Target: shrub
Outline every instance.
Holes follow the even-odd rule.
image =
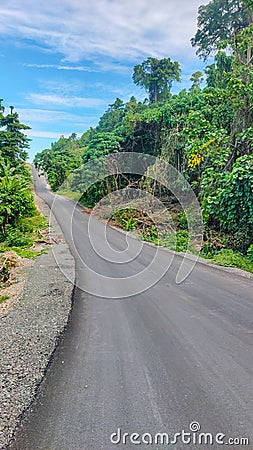
[[[214,182],[214,191],[204,198],[202,203],[205,220],[210,221],[218,222],[224,231],[232,233],[243,233],[247,236],[252,236],[253,230],[253,155],[246,155],[237,159],[233,167],[231,172],[224,172],[219,182]],[[212,173],[209,171],[207,178],[202,180],[202,186],[212,185]]]
[[[31,238],[25,235],[18,229],[16,229],[14,228],[9,231],[5,240],[5,244],[9,247],[20,247],[22,248],[29,247],[32,245],[33,241]]]
[[[247,251],[247,256],[249,260],[253,263],[253,244],[251,244]]]

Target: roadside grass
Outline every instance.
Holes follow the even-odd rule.
[[[1,295],[0,298],[0,304],[9,299],[11,297],[8,295]]]
[[[205,259],[212,264],[214,264],[226,267],[232,267],[247,271],[253,274],[253,261],[246,256],[238,252],[236,252],[231,249],[225,249],[218,251],[214,254],[207,254],[201,251],[200,252],[200,256]],[[145,241],[151,242],[162,247],[165,247],[177,252],[189,252],[194,254],[198,253],[194,247],[190,244],[188,249],[189,236],[187,230],[180,230],[175,233],[167,233],[162,235],[158,238],[154,238],[144,234],[141,234],[141,238]]]
[[[253,273],[253,262],[247,257],[238,252],[235,252],[231,249],[221,249],[217,254],[208,256],[208,255],[200,255],[206,258],[212,263],[222,266],[239,268],[240,269]]]
[[[185,217],[180,213],[178,219],[178,225],[185,229],[179,229],[174,232],[160,232],[158,235],[158,231],[154,224],[147,222],[145,227],[142,222],[140,228],[140,213],[136,214],[134,210],[129,209],[127,212],[123,210],[118,212],[110,220],[127,231],[134,231],[134,234],[141,239],[159,246],[164,247],[177,252],[189,252],[193,254],[198,254],[212,264],[228,267],[234,267],[253,273],[253,268],[252,247],[246,256],[239,252],[228,248],[224,248],[211,252],[206,252],[205,248],[198,253],[196,249],[189,241],[189,234],[186,228]]]
[[[33,244],[41,240],[41,231],[46,229],[48,227],[48,223],[45,217],[38,212],[33,216],[19,219],[15,225],[16,226],[6,226],[6,230],[5,235],[1,235],[1,241],[0,247],[14,248],[26,249],[30,248]]]
[[[155,225],[147,216],[133,208],[128,208],[117,211],[110,219],[110,222],[126,231],[131,231],[137,237],[144,241],[178,252],[189,252],[193,254],[198,254],[210,263],[226,267],[235,267],[253,273],[253,246],[250,247],[247,256],[239,252],[229,248],[224,248],[211,252],[206,252],[205,247],[199,252],[196,249],[189,241],[189,234],[187,228],[187,220],[183,211],[178,212],[173,218],[178,229],[176,231],[168,233],[163,231],[159,233]],[[65,190],[58,193],[79,202],[81,194],[71,191]],[[108,219],[108,216],[102,217],[101,215],[100,219]]]
[[[207,254],[200,250],[200,256],[208,261],[208,262],[222,266],[229,267],[233,267],[237,268],[253,273],[253,261],[249,258],[239,252],[236,252],[231,249],[224,248],[214,254]],[[185,252],[187,251],[194,254],[198,253],[194,247],[194,246],[190,244],[188,249],[189,236],[187,230],[180,230],[173,234],[166,234],[160,238],[159,237],[159,242],[153,242],[157,245],[168,248],[175,251],[180,252]],[[144,235],[143,240],[151,240],[145,238]]]
[[[69,190],[59,190],[58,192],[57,190],[57,195],[60,195],[65,196],[70,199],[76,201],[80,201],[82,194],[75,191],[76,192]]]
[[[1,240],[0,245],[0,283],[3,284],[7,282],[11,276],[12,270],[17,264],[17,257],[32,259],[35,259],[41,254],[46,252],[46,250],[40,248],[36,249],[36,246],[45,239],[42,232],[48,227],[48,224],[44,216],[43,216],[37,211],[32,217],[22,218],[16,222],[15,226],[7,226],[5,234],[0,235]]]
[[[37,257],[38,256],[42,254],[47,252],[46,249],[39,250],[35,250],[33,249],[20,247],[14,246],[9,247],[11,246],[0,245],[0,253],[6,253],[4,252],[14,251],[16,254],[22,258],[36,259]]]

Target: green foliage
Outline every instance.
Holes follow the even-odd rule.
[[[7,247],[19,247],[24,248],[29,247],[33,244],[33,240],[27,236],[23,234],[23,232],[16,228],[10,228],[8,232],[5,240],[4,243]]]
[[[82,155],[84,148],[81,143],[77,140],[76,136],[73,132],[72,135],[68,138],[61,137],[57,142],[52,144],[50,149],[46,149],[41,152],[36,154],[34,161],[35,167],[39,170],[47,173],[48,180],[53,190],[57,190],[72,172],[82,164]]]
[[[172,62],[170,58],[164,58],[160,60],[150,57],[141,64],[134,67],[133,79],[134,83],[144,88],[148,93],[150,102],[155,102],[166,99],[170,90],[172,86],[172,81],[180,81],[180,67],[178,62]]]
[[[212,257],[211,261],[216,264],[218,265],[237,268],[253,273],[253,263],[252,261],[241,254],[230,249],[222,249],[221,251]]]
[[[3,235],[5,234],[7,225],[12,226],[16,225],[19,219],[34,214],[36,210],[34,205],[32,193],[30,192],[31,178],[27,183],[27,178],[17,173],[15,167],[11,169],[10,164],[6,166],[3,162],[0,167],[0,222],[1,231]]]
[[[204,80],[203,73],[201,71],[197,71],[193,73],[190,79],[192,82],[191,90],[198,89],[200,89],[200,85],[202,84]]]
[[[33,216],[21,217],[16,221],[15,225],[7,225],[4,236],[2,233],[1,238],[0,253],[11,250],[15,251],[18,255],[24,258],[34,258],[41,254],[41,251],[37,251],[30,248],[34,243],[41,240],[41,230],[47,229],[48,224],[45,218],[36,210]]]
[[[251,244],[247,251],[247,256],[249,260],[253,263],[253,244]]]
[[[115,102],[109,106],[108,110],[103,114],[99,121],[98,128],[100,132],[113,132],[118,126],[124,115],[124,104],[122,100],[118,98],[116,98]]]
[[[142,239],[146,241],[151,242],[157,245],[159,244],[158,230],[157,230],[156,226],[152,225],[148,227],[147,226],[146,230],[142,231],[141,234]]]
[[[252,254],[253,208],[252,186],[253,182],[252,154],[253,144],[253,5],[251,0],[212,0],[199,8],[198,29],[192,43],[197,49],[197,54],[205,59],[214,52],[214,61],[204,69],[206,84],[202,89],[203,73],[197,70],[191,77],[192,85],[188,91],[184,89],[177,94],[171,94],[170,89],[174,81],[179,81],[180,71],[179,63],[167,58],[161,60],[151,57],[134,67],[133,81],[147,91],[150,98],[138,103],[133,96],[125,104],[119,97],[112,103],[101,117],[98,126],[85,132],[80,139],[61,139],[35,158],[36,166],[47,172],[48,178],[53,189],[57,189],[64,178],[83,162],[97,162],[99,157],[123,151],[128,152],[147,153],[163,159],[178,169],[190,183],[201,204],[207,238],[202,252],[217,259],[228,258],[238,261],[248,253],[248,261]],[[187,220],[172,194],[158,183],[148,182],[132,174],[116,174],[85,188],[91,174],[78,169],[63,189],[75,198],[82,196],[81,201],[90,207],[110,192],[129,186],[146,187],[168,207],[176,207],[175,222],[177,230],[177,244],[172,235],[162,236],[163,244],[184,252],[188,247]],[[121,212],[117,218],[120,226],[141,231],[142,238],[158,244],[157,230],[151,222],[143,231],[140,218],[137,214],[127,215]],[[234,252],[229,254],[223,253],[224,248]]]
[[[1,295],[0,298],[0,304],[9,299],[10,297],[11,296],[4,294],[6,295]]]
[[[38,212],[35,207],[33,195],[31,191],[32,181],[30,168],[25,163],[29,139],[22,131],[29,129],[29,127],[20,123],[18,114],[14,112],[14,108],[10,106],[10,113],[6,115],[4,113],[5,109],[0,101],[0,244],[0,252],[16,249],[16,253],[30,252],[30,256],[36,256],[32,250],[27,250],[33,243],[37,236],[38,230],[45,227],[45,220]],[[2,265],[0,277],[2,282],[8,281],[9,273],[9,263],[6,259],[6,264]]]
[[[132,231],[136,229],[138,224],[138,220],[137,219],[138,215],[138,211],[135,210],[131,208],[126,208],[128,209],[121,209],[114,213],[111,219],[114,223],[115,222],[120,225],[127,231]]]
[[[209,221],[213,219],[218,221],[224,230],[230,232],[243,232],[247,235],[253,236],[253,155],[238,158],[233,167],[231,172],[224,172],[221,178],[216,177],[215,188],[209,186],[214,172],[209,172],[209,179],[205,181],[206,185],[204,186],[208,195],[207,189],[209,189],[209,195],[204,196],[203,204],[204,212]]]
[[[96,132],[91,138],[83,154],[83,163],[87,163],[90,159],[94,159],[108,154],[113,152],[117,152],[120,148],[120,139],[115,133],[111,132]]]
[[[187,230],[178,230],[174,233],[162,233],[159,237],[159,245],[163,247],[166,247],[172,250],[179,252],[186,252],[188,248],[189,240],[189,234]]]
[[[14,108],[10,107],[11,111],[10,114],[4,115],[5,108],[2,104],[3,99],[0,99],[0,159],[4,160],[5,164],[10,163],[14,166],[24,165],[23,164],[27,157],[27,151],[29,140],[23,131],[29,129],[31,128],[19,122],[19,115],[15,112],[13,112]]]
[[[238,34],[238,32],[249,25],[249,21],[250,13],[244,2],[236,0],[212,0],[206,5],[200,6],[198,12],[198,29],[194,38],[191,39],[192,46],[197,47],[197,55],[206,60],[209,55],[217,49],[226,47],[234,42],[234,36]]]
[[[127,231],[131,231],[136,230],[143,240],[158,243],[158,231],[152,220],[147,216],[147,214],[134,208],[124,208],[126,209],[121,209],[112,215],[111,220],[112,221],[123,228]]]
[[[207,86],[215,88],[226,88],[227,84],[228,84],[230,75],[231,75],[234,58],[231,56],[226,55],[226,52],[220,51],[214,56],[214,63],[210,65],[206,66],[205,70]]]
[[[12,246],[14,247],[9,247],[5,245],[1,245],[0,248],[0,254],[9,251],[14,251],[16,254],[22,258],[35,259],[40,255],[48,252],[47,251],[46,249],[39,250],[35,250],[31,248],[18,247]]]
[[[182,230],[187,230],[188,228],[188,223],[186,215],[184,211],[180,211],[177,216],[177,227]]]

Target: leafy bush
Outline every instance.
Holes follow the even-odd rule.
[[[162,233],[160,238],[159,236],[159,245],[163,247],[166,247],[172,250],[179,252],[186,252],[188,248],[189,238],[189,234],[187,230],[179,230],[175,232],[177,233]]]
[[[184,230],[188,230],[188,223],[186,215],[184,211],[180,211],[178,214],[178,225],[179,229]]]
[[[247,250],[252,240],[252,236],[246,235],[246,233],[238,232],[239,233],[230,234],[223,232],[217,231],[206,227],[204,235],[204,245],[202,251],[203,255],[213,255],[217,253],[222,249],[226,248],[241,253],[245,255],[247,254]]]
[[[247,251],[247,256],[249,260],[253,263],[253,244],[251,244]]]
[[[148,242],[151,242],[157,245],[159,244],[158,231],[156,227],[152,225],[147,227],[146,228],[145,230],[141,232],[141,235],[142,239]]]
[[[34,215],[37,212],[34,204],[33,196],[30,190],[30,185],[27,181],[27,175],[23,176],[19,174],[15,168],[11,168],[10,165],[1,164],[0,189],[0,223],[2,234],[5,234],[6,229],[9,225],[14,226],[17,224],[20,218]]]
[[[212,194],[204,198],[202,204],[204,211],[205,218],[210,221],[212,219],[216,220],[220,225],[224,231],[237,233],[240,232],[250,236],[253,234],[253,155],[246,155],[237,159],[234,165],[231,172],[224,172],[217,187]],[[207,181],[211,184],[211,178]]]
[[[22,248],[29,247],[32,245],[33,241],[31,238],[26,235],[25,235],[18,229],[17,229],[13,228],[15,229],[10,229],[10,230],[7,234],[7,236],[5,240],[5,244],[9,247],[20,247]]]
[[[18,222],[18,229],[23,233],[28,233],[32,234],[37,232],[37,231],[48,227],[47,219],[38,212],[33,216],[31,217],[22,217]]]
[[[176,251],[180,252],[184,252],[187,251],[189,240],[189,235],[188,231],[184,230],[180,230],[182,231],[177,231],[176,236],[177,236]]]

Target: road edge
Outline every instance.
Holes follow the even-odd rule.
[[[7,449],[13,439],[25,413],[33,401],[50,364],[54,353],[61,340],[70,318],[73,304],[74,285],[70,280],[75,280],[75,262],[58,223],[43,199],[36,195],[36,202],[44,215],[50,219],[50,235],[52,244],[46,248],[47,252],[39,256],[32,267],[27,269],[27,280],[21,300],[15,309],[0,317],[0,345],[1,349],[0,360],[0,383],[2,387],[0,394],[0,450]],[[58,266],[55,256],[62,261],[69,275],[67,279]]]

